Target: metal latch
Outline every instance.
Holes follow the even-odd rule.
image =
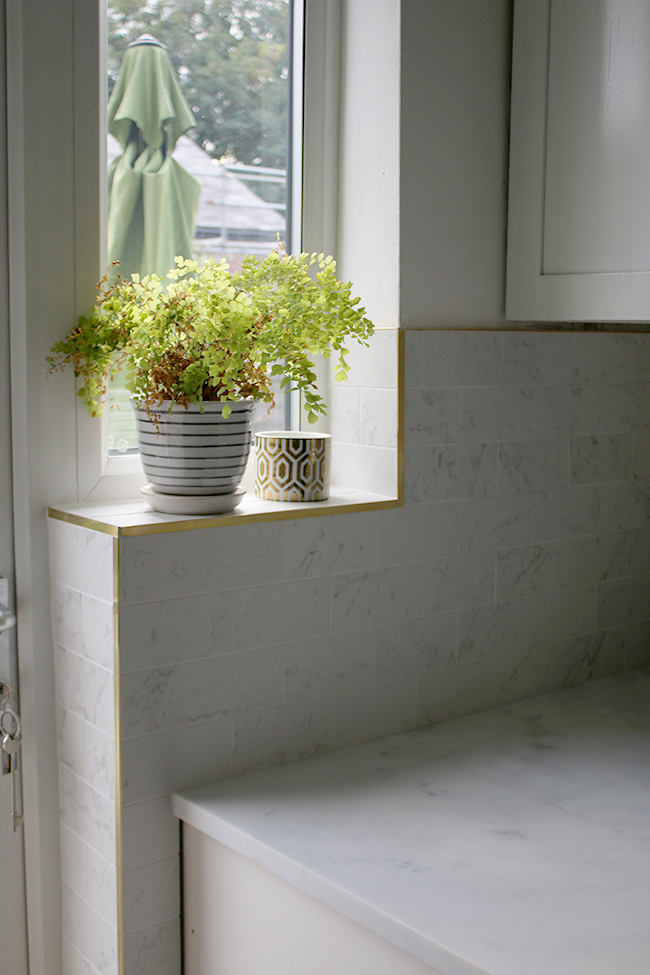
[[[23,815],[18,809],[18,793],[16,780],[21,744],[21,732],[20,719],[15,704],[14,694],[9,683],[5,681],[0,681],[0,730],[2,761],[2,775],[11,774],[11,785],[12,825],[14,833],[23,821]],[[4,604],[0,603],[0,633],[16,626],[16,617]]]

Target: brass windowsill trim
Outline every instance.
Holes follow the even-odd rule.
[[[54,508],[48,508],[48,517],[60,520],[91,530],[108,534],[116,538],[194,530],[224,526],[287,520],[291,519],[334,515],[399,507],[401,503],[399,498],[389,498],[381,501],[373,501],[336,505],[319,508],[307,504],[304,510],[296,509],[235,515],[221,515],[197,517],[184,521],[153,523],[122,527],[116,526]]]

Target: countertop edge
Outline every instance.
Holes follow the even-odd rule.
[[[172,812],[177,818],[238,853],[363,927],[446,975],[492,975],[486,969],[479,967],[374,906],[240,829],[227,822],[204,806],[209,800],[202,786],[203,799],[193,799],[181,793],[172,794]]]

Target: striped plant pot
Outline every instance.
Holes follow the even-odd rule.
[[[174,404],[169,413],[170,402],[162,403],[152,414],[134,404],[138,437],[143,468],[151,485],[157,492],[174,495],[215,495],[233,493],[240,483],[247,465],[252,439],[251,429],[253,401],[236,401],[228,404],[232,412],[224,419],[222,413],[224,403],[207,402],[202,404],[190,404],[187,408]]]

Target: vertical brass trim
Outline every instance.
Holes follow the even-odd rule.
[[[397,430],[397,442],[398,500],[400,507],[405,504],[405,409],[405,330],[401,328],[398,332],[398,372],[397,385],[398,407]]]
[[[114,707],[115,760],[115,824],[116,858],[117,934],[118,975],[125,975],[124,940],[123,866],[122,803],[121,729],[120,652],[120,550],[119,537],[113,537],[112,546],[113,568],[113,626],[114,654],[113,658],[114,674],[114,691],[113,695]]]

